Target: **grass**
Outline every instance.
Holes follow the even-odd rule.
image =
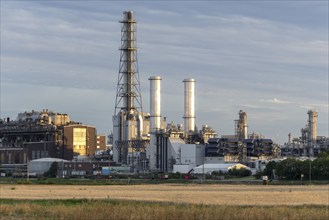
[[[169,179],[165,180],[155,179],[147,179],[139,178],[141,179],[125,178],[114,178],[109,180],[105,178],[106,179],[77,179],[47,178],[39,178],[41,179],[34,178],[30,178],[29,180],[21,178],[0,178],[0,184],[25,184],[60,185],[129,185],[152,184],[166,184],[171,183],[184,184],[199,183],[202,181],[195,179],[190,180],[180,179]],[[262,180],[256,180],[252,175],[247,177],[237,178],[225,180],[216,180],[208,179],[201,182],[204,184],[235,184],[258,185],[262,185]],[[278,181],[271,181],[270,184],[273,185],[301,185],[300,180],[289,181],[285,180]],[[327,180],[312,180],[312,185],[324,185],[329,184],[329,179]],[[309,181],[303,181],[303,185],[310,185]]]
[[[244,185],[212,184],[156,184],[152,185],[148,184],[144,185],[35,185],[33,184],[23,185],[1,184],[1,199],[37,199],[86,199],[122,199],[138,201],[174,202],[179,203],[202,204],[233,205],[329,205],[329,185],[303,186],[296,186],[292,185],[288,186],[260,185]]]
[[[245,206],[237,205],[233,206],[223,205],[182,204],[163,202],[121,201],[123,200],[97,200],[79,199],[75,200],[71,199],[67,200],[20,200],[0,199],[1,208],[0,213],[1,219],[80,219],[159,219],[199,219],[210,220],[218,219],[223,220],[227,219],[266,220],[272,220],[281,219],[290,220],[315,219],[319,220],[324,219],[328,219],[328,206],[322,205],[284,206]]]
[[[279,219],[285,220],[314,219],[329,219],[329,185],[303,186],[296,186],[292,185],[286,186],[271,185],[263,186],[257,185],[199,184],[121,185],[65,185],[1,184],[0,219],[129,219],[221,219],[274,220]]]

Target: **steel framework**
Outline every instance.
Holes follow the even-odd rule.
[[[142,114],[142,101],[141,94],[139,73],[138,69],[137,48],[136,38],[137,26],[137,21],[134,20],[132,11],[128,11],[123,13],[123,19],[124,20],[120,21],[121,25],[121,48],[120,61],[117,84],[116,101],[115,106],[115,110],[114,115],[116,115],[118,111],[122,110],[127,112],[136,111]]]

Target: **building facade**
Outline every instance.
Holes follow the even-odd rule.
[[[106,149],[106,140],[105,136],[97,135],[96,128],[91,126],[79,124],[75,122],[71,122],[67,114],[56,113],[46,110],[40,111],[35,111],[19,113],[15,121],[8,118],[0,121],[0,164],[26,164],[31,160],[42,158],[59,158],[67,160],[72,160],[74,156],[91,156],[95,154],[95,151]]]

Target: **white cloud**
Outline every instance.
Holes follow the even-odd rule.
[[[169,16],[176,16],[180,14],[177,13],[172,11],[162,10],[156,10],[152,9],[154,10],[147,10],[147,13],[154,15]]]
[[[276,104],[290,104],[291,102],[289,101],[281,100],[277,98],[272,98],[274,99],[261,99],[258,101],[263,102],[264,102]]]
[[[148,98],[148,76],[158,74],[163,77],[163,111],[172,115],[165,115],[169,122],[173,118],[181,120],[183,113],[175,115],[182,110],[177,107],[182,105],[183,89],[182,79],[193,77],[197,82],[196,99],[200,116],[204,122],[219,130],[230,126],[222,124],[234,119],[239,108],[246,108],[251,116],[257,113],[255,117],[259,126],[268,127],[268,117],[277,119],[284,115],[288,118],[297,118],[304,123],[304,110],[298,106],[317,106],[322,115],[328,115],[328,105],[315,103],[325,103],[328,99],[328,45],[327,28],[313,28],[297,22],[285,22],[283,17],[292,17],[296,14],[280,13],[262,17],[252,4],[245,8],[230,8],[228,3],[209,2],[205,5],[200,3],[192,3],[183,7],[183,3],[160,3],[164,8],[155,3],[144,2],[140,4],[114,2],[104,2],[97,4],[90,2],[1,2],[1,38],[2,42],[1,53],[1,85],[16,82],[29,89],[28,84],[35,86],[40,84],[55,97],[57,91],[53,87],[67,89],[68,96],[78,95],[71,88],[87,89],[83,94],[91,89],[95,91],[97,103],[112,103],[115,98],[116,81],[119,63],[120,29],[121,9],[132,8],[139,22],[137,35],[139,63],[144,100]],[[6,90],[2,90],[0,99],[8,99],[9,94],[14,94],[10,86],[6,86]],[[299,10],[292,7],[295,13],[301,13],[301,18],[314,16],[311,11]],[[14,103],[9,101],[4,110],[13,110]],[[20,100],[22,107],[24,100],[17,94],[14,100]],[[107,117],[113,112],[110,108],[102,117]],[[107,97],[99,95],[107,91],[111,92]],[[59,100],[57,104],[62,109],[66,108]],[[25,105],[40,105],[37,101]],[[103,107],[99,105],[102,110],[111,106]],[[100,121],[95,121],[96,128]],[[272,127],[274,134],[277,127]],[[107,130],[111,129],[110,121]]]
[[[326,113],[328,113],[329,111],[329,104],[305,104],[305,103],[302,105],[300,105],[300,108],[304,109],[320,111]]]

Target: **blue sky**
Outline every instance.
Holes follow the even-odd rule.
[[[207,123],[220,134],[234,134],[234,123],[240,109],[246,111],[248,115],[249,132],[260,133],[280,143],[286,142],[288,133],[292,132],[294,137],[300,136],[300,130],[307,122],[307,112],[310,108],[318,110],[318,135],[328,136],[328,1],[72,1],[1,1],[1,118],[8,117],[15,118],[19,112],[46,109],[69,114],[72,120],[96,126],[99,133],[105,134],[112,130],[112,117],[114,110],[117,74],[119,66],[120,26],[122,11],[133,10],[138,21],[137,43],[139,48],[138,54],[143,106],[144,111],[149,111],[149,76],[156,75],[162,76],[162,115],[176,124],[183,122],[183,78],[196,78],[196,121],[198,128]]]

